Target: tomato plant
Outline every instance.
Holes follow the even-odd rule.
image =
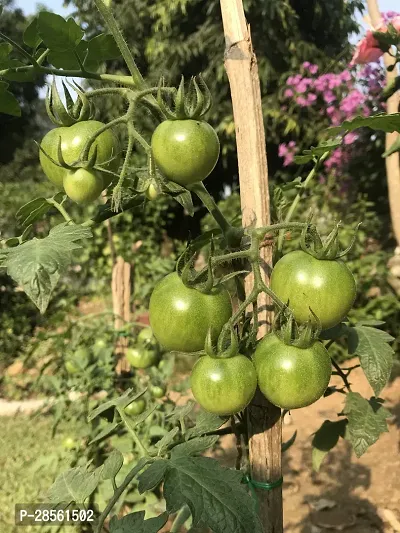
[[[288,253],[280,259],[274,267],[271,277],[271,287],[275,294],[292,309],[297,320],[304,323],[309,319],[310,309],[317,315],[324,329],[330,328],[341,322],[346,316],[353,304],[356,296],[356,285],[353,275],[345,263],[339,260],[318,259],[303,251],[299,250]]]
[[[191,386],[193,394],[198,403],[207,411],[219,415],[232,415],[244,409],[250,402],[254,395],[257,385],[257,378],[255,369],[253,363],[246,357],[240,354],[227,358],[212,357],[208,355],[201,357],[195,364],[191,376]]]
[[[213,170],[218,160],[220,147],[217,135],[213,128],[207,122],[185,119],[187,120],[166,120],[157,127],[152,136],[151,144],[155,162],[167,179],[185,186],[205,179]]]
[[[332,371],[330,358],[328,352],[321,342],[317,341],[307,348],[301,348],[286,344],[272,333],[263,338],[258,345],[254,355],[254,363],[257,370],[258,382],[261,391],[270,402],[284,409],[294,409],[308,406],[320,398],[324,393],[329,383]]]
[[[166,351],[196,352],[203,349],[208,330],[211,329],[214,341],[224,325],[229,319],[232,313],[231,301],[228,291],[221,287],[213,289],[210,294],[204,294],[196,289],[185,286],[177,273],[172,273],[160,281],[155,287],[150,300],[149,313],[152,331],[157,339]]]
[[[21,234],[1,240],[0,265],[44,313],[58,280],[67,272],[79,251],[100,224],[131,209],[146,209],[148,199],[166,195],[179,202],[189,216],[195,214],[194,195],[209,212],[218,227],[191,239],[175,268],[156,285],[150,299],[149,319],[152,328],[142,330],[125,355],[132,368],[119,374],[115,369],[114,347],[126,330],[115,331],[102,342],[102,333],[85,318],[84,335],[64,331],[67,342],[51,339],[65,364],[50,360],[62,376],[48,381],[63,397],[56,407],[57,421],[76,412],[90,424],[74,448],[76,455],[71,469],[61,475],[48,492],[54,505],[75,499],[78,503],[95,502],[100,493],[102,511],[97,518],[94,533],[102,533],[106,520],[109,531],[160,531],[171,514],[176,514],[170,531],[180,531],[192,513],[191,531],[203,526],[217,533],[259,533],[263,529],[247,485],[261,487],[251,478],[255,464],[262,483],[273,491],[281,485],[279,462],[273,479],[266,479],[270,457],[254,458],[252,445],[248,462],[242,460],[248,438],[265,438],[266,422],[262,402],[250,404],[248,417],[243,411],[251,402],[257,386],[273,405],[268,404],[268,427],[281,418],[280,408],[293,409],[309,405],[324,394],[332,372],[328,348],[337,341],[357,357],[376,396],[367,399],[352,391],[349,376],[355,367],[341,368],[333,358],[332,364],[344,387],[330,388],[329,393],[340,392],[346,397],[337,422],[325,421],[313,438],[313,448],[325,455],[341,437],[349,441],[358,457],[381,436],[389,414],[378,397],[389,379],[393,356],[389,336],[377,321],[348,322],[346,316],[356,298],[355,279],[342,259],[351,248],[341,251],[338,223],[324,240],[311,217],[305,222],[293,220],[300,203],[327,158],[341,146],[346,135],[361,126],[392,131],[397,128],[396,116],[360,117],[337,128],[333,136],[299,155],[295,161],[309,169],[308,175],[273,191],[274,210],[270,224],[266,177],[265,140],[262,133],[263,116],[250,34],[238,44],[249,47],[238,55],[237,43],[228,43],[227,61],[233,97],[249,86],[247,101],[234,101],[240,181],[252,202],[243,201],[243,228],[227,220],[202,182],[216,166],[220,149],[217,133],[205,119],[212,103],[210,91],[201,76],[182,80],[178,88],[166,86],[162,78],[155,87],[144,80],[111,12],[109,2],[94,1],[110,33],[89,36],[75,21],[42,10],[25,31],[23,47],[0,33],[2,61],[13,50],[22,60],[6,59],[0,72],[3,79],[27,81],[34,75],[78,77],[96,81],[96,88],[76,86],[76,102],[64,87],[65,105],[53,83],[46,102],[49,118],[58,126],[43,137],[39,158],[44,172],[63,192],[30,200],[16,213]],[[157,366],[161,343],[163,350],[199,355],[189,376],[193,394],[203,410],[194,410],[194,402],[175,406],[171,392],[162,402],[154,401],[166,392],[163,379],[173,355]],[[214,458],[201,456],[225,433],[235,434],[239,452],[236,472],[221,466]],[[131,501],[147,505],[147,494],[164,493],[166,511],[147,520],[138,509],[122,517],[123,498],[133,485],[138,489]],[[284,253],[285,232],[299,233],[301,249],[282,256],[273,269],[269,288],[266,274],[270,269],[264,247],[274,245],[277,256]],[[94,120],[97,98],[119,98],[121,114],[106,124]],[[68,197],[81,204],[90,203],[108,186],[106,204],[93,207],[87,219],[79,222],[68,211]],[[19,104],[3,80],[0,89],[0,109],[18,116]],[[51,211],[63,219],[42,238],[33,237],[38,222]],[[240,3],[224,3],[220,7],[232,10],[223,22],[247,29]],[[269,300],[276,314],[272,333],[256,341],[265,324]],[[102,63],[123,57],[128,74],[110,74]],[[138,114],[146,114],[153,131],[150,144],[137,123]],[[385,48],[399,44],[395,26],[382,36]],[[122,154],[113,127],[123,129],[124,147]],[[280,442],[269,433],[277,459],[281,453]],[[136,148],[142,150],[144,165],[137,167]],[[128,324],[127,331],[133,332],[138,324]],[[71,391],[78,394],[78,402],[70,399]],[[247,432],[246,419],[251,421],[251,436]],[[398,51],[391,58],[400,63]],[[238,65],[241,79],[234,77]],[[207,493],[207,506],[200,497]],[[181,391],[187,388],[182,379]]]

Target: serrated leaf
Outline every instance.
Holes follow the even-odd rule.
[[[132,414],[129,418],[129,424],[132,428],[136,428],[136,427],[144,422],[158,407],[158,405],[152,405],[142,413],[139,415],[132,416]]]
[[[184,191],[186,192],[174,196],[175,200],[183,206],[183,208],[187,211],[188,215],[192,217],[194,214],[194,209],[193,205],[192,198],[190,191]]]
[[[90,441],[89,444],[90,445],[106,437],[116,429],[121,423],[122,422],[114,422],[110,424],[109,424],[101,431],[97,434],[95,438]]]
[[[46,198],[41,197],[32,200],[20,208],[15,215],[17,220],[18,224],[24,227],[28,226],[34,222],[41,219],[53,206],[47,202]],[[64,197],[63,193],[58,193],[54,197],[55,201],[60,201]]]
[[[40,239],[35,238],[22,244],[16,248],[9,250],[3,265],[7,270],[8,275],[13,278],[16,283],[20,285],[43,314],[46,309],[52,293],[60,278],[72,261],[74,251],[82,248],[78,241],[92,236],[90,229],[82,226],[65,222],[53,228],[47,237]]]
[[[112,517],[110,521],[109,528],[110,533],[157,533],[166,523],[168,519],[168,513],[164,513],[157,517],[151,518],[147,520],[144,519],[145,515],[144,511],[129,514],[119,519],[115,516]]]
[[[72,54],[71,50],[61,51],[52,50],[48,56],[48,60],[50,64],[57,68],[69,69],[74,70],[74,69],[79,70],[81,67],[76,55],[77,54],[82,62],[84,61],[86,54],[88,44],[85,40],[81,40]]]
[[[179,427],[176,427],[172,429],[154,445],[159,450],[159,454],[160,454],[165,450],[167,449],[170,443],[172,443],[175,437],[179,431]]]
[[[73,502],[78,503],[84,503],[87,498],[95,491],[101,479],[103,467],[102,466],[93,471],[89,471],[84,467],[77,467],[69,470],[59,475],[54,483],[48,491],[48,497],[50,502],[56,504],[63,502],[68,504]]]
[[[312,461],[314,471],[319,471],[322,462],[329,451],[335,447],[340,437],[344,437],[347,420],[343,419],[335,422],[325,420],[321,426],[314,435],[312,442]]]
[[[167,512],[171,513],[176,512],[185,504],[189,506],[193,519],[193,527],[202,526],[208,527],[215,533],[261,533],[262,529],[255,507],[254,501],[247,491],[246,487],[242,482],[243,474],[239,471],[222,467],[215,459],[202,457],[181,457],[171,459],[165,476],[163,493],[166,501]]]
[[[110,479],[114,479],[122,467],[124,459],[122,453],[117,450],[113,450],[106,460],[103,465],[102,478],[103,480]]]
[[[381,113],[376,115],[368,117],[363,117],[359,116],[350,121],[345,121],[340,126],[327,129],[328,133],[332,136],[346,132],[352,131],[361,127],[368,127],[374,130],[380,130],[388,133],[396,131],[400,133],[400,113],[397,113],[388,115],[385,113]]]
[[[220,428],[226,423],[229,418],[227,417],[220,417],[216,415],[202,410],[199,413],[196,419],[196,423],[195,427],[191,428],[186,432],[185,439],[188,440],[191,438],[201,436],[205,434],[216,430]]]
[[[84,34],[83,30],[82,30],[71,17],[67,21],[59,15],[45,11],[38,14],[38,33],[46,46],[48,48],[53,51],[62,52],[69,50],[73,51],[81,40]]]
[[[34,49],[42,42],[42,40],[39,34],[38,27],[38,17],[34,17],[30,23],[25,30],[23,36],[23,40],[26,45]]]
[[[391,416],[390,412],[375,398],[368,400],[364,398],[358,393],[349,392],[347,395],[345,406],[343,412],[348,416],[348,424],[346,428],[345,437],[351,444],[357,457],[361,457],[369,447],[377,441],[381,433],[388,432],[386,420]]]
[[[173,448],[171,453],[171,457],[178,458],[176,457],[192,456],[200,454],[206,451],[207,449],[212,448],[219,439],[219,435],[209,435],[211,436],[196,437],[184,443],[178,445]]]
[[[0,113],[8,114],[14,116],[21,116],[21,110],[18,102],[14,95],[7,90],[9,84],[0,80]]]
[[[317,147],[313,147],[313,146],[309,149],[303,151],[303,155],[299,155],[294,158],[295,163],[300,164],[305,164],[312,160],[316,157],[321,157],[326,151],[330,152],[336,149],[342,143],[342,139],[334,139],[327,141],[321,142]]]
[[[394,340],[389,334],[382,330],[370,327],[362,326],[355,326],[352,330],[349,336],[349,354],[359,356],[361,366],[376,396],[378,396],[389,380],[393,364],[394,351],[388,343]]]
[[[138,483],[139,492],[143,493],[147,491],[152,490],[160,484],[164,478],[165,473],[168,467],[168,461],[163,459],[153,462],[138,478],[139,485]]]
[[[103,403],[97,407],[90,413],[88,417],[88,421],[91,421],[102,413],[113,407],[119,406],[124,407],[133,401],[141,397],[145,392],[145,390],[138,393],[131,397],[130,396],[134,389],[127,389],[121,396],[112,399],[108,401]]]
[[[195,401],[189,400],[185,405],[181,406],[176,406],[172,412],[172,413],[167,416],[169,417],[167,417],[172,425],[173,425],[181,420],[181,419],[186,417],[192,412],[195,405]]]
[[[101,34],[91,39],[88,43],[88,52],[87,61],[99,61],[99,62],[107,60],[115,59],[120,57],[121,53],[115,41],[114,37],[110,34]]]

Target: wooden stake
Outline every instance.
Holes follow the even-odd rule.
[[[396,152],[385,159],[388,188],[388,192],[390,209],[392,226],[395,238],[397,242],[397,246],[400,246],[400,157],[399,152]],[[368,12],[373,27],[377,29],[381,23],[382,19],[377,0],[368,0]],[[399,109],[400,97],[399,91],[398,91],[387,100],[387,114],[391,114],[398,113]],[[388,150],[398,138],[398,132],[386,133],[385,149]],[[396,67],[392,72],[387,72],[386,77],[388,86],[398,76]],[[394,59],[387,52],[384,56],[384,62],[386,67],[394,64]]]
[[[114,326],[116,330],[120,329],[125,323],[130,321],[130,308],[131,286],[131,265],[124,261],[123,257],[118,257],[114,266],[112,274],[112,286],[113,310],[115,317]],[[125,337],[120,337],[116,347],[116,352],[119,357],[117,368],[117,373],[130,370],[130,365],[124,356],[128,343],[128,339]]]
[[[252,46],[250,30],[245,18],[242,0],[220,0],[226,45],[225,56],[225,65],[230,85],[235,124],[243,226],[261,226],[269,224],[270,218],[267,158],[257,61]],[[281,410],[270,404],[259,391],[248,409],[249,447],[252,479],[264,482],[273,482],[281,478]],[[265,533],[283,533],[282,488],[278,487],[270,491],[258,490],[260,516]],[[271,321],[268,298],[263,293],[258,300],[260,325],[259,336],[263,336],[267,331]],[[269,246],[261,249],[261,259],[269,266],[272,260],[272,251]],[[253,285],[252,276],[247,276],[246,281],[246,293],[250,291]],[[269,282],[266,267],[263,274],[264,281]]]

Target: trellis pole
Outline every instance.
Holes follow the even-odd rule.
[[[257,62],[252,45],[250,30],[245,18],[242,0],[220,0],[226,45],[225,54],[225,67],[229,79],[235,124],[243,226],[264,226],[270,224],[270,213],[266,145],[262,111],[260,87]],[[281,411],[269,402],[258,392],[248,410],[249,451],[252,480],[270,483],[281,479]],[[279,486],[271,490],[256,489],[259,502],[260,517],[265,533],[283,533],[282,488]],[[271,319],[267,306],[269,302],[265,294],[261,294],[258,301],[260,327],[258,336],[263,336],[268,329]],[[261,259],[271,265],[272,253],[271,247],[264,247],[261,251]],[[250,274],[246,279],[246,293],[250,292],[253,282]],[[268,283],[267,269],[263,270],[264,281]]]

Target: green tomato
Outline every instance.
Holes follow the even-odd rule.
[[[219,415],[232,415],[244,409],[250,402],[254,395],[257,385],[257,377],[255,368],[251,360],[240,354],[229,358],[214,358],[207,355],[199,358],[193,368],[190,380],[193,394],[196,400],[205,411]]]
[[[157,198],[158,196],[158,192],[154,184],[152,183],[151,182],[145,193],[147,199],[151,201]]]
[[[307,406],[318,400],[324,393],[329,383],[331,375],[331,362],[329,354],[323,345],[318,340],[310,348],[301,348],[287,345],[278,339],[273,333],[263,338],[258,345],[253,358],[257,372],[259,388],[270,402],[283,409],[294,409]]]
[[[131,416],[135,416],[139,415],[144,412],[146,405],[145,400],[141,399],[137,399],[139,400],[135,400],[128,405],[124,408],[125,413]]]
[[[204,180],[214,168],[218,160],[220,147],[218,137],[215,131],[207,122],[187,119],[185,120],[166,120],[157,127],[152,136],[151,145],[155,163],[166,178],[183,186],[189,185]]]
[[[310,308],[319,319],[323,329],[331,328],[343,320],[353,305],[356,295],[356,285],[353,275],[345,263],[339,260],[320,260],[302,251],[293,251],[282,257],[274,267],[271,277],[271,288],[279,298],[293,310],[295,319],[302,324],[310,318]]]
[[[69,359],[65,361],[64,365],[69,375],[70,374],[75,374],[81,371],[81,369],[79,365],[74,361],[70,359]]]
[[[59,139],[61,136],[61,148],[63,157],[66,163],[71,164],[78,160],[87,140],[101,128],[105,125],[101,122],[92,120],[77,123],[69,127],[61,127],[50,130],[43,138],[41,144],[41,148],[53,159],[58,162],[58,149]],[[89,152],[89,159],[97,148],[96,164],[99,165],[108,161],[110,162],[102,166],[106,170],[117,172],[120,164],[120,148],[118,140],[114,133],[109,129],[100,134],[93,143]],[[40,150],[39,157],[43,171],[50,181],[51,181],[61,189],[63,186],[63,181],[69,169],[60,167],[55,164]],[[111,182],[112,177],[106,173],[101,173],[103,180],[104,188],[108,187]]]
[[[78,446],[77,442],[72,437],[68,437],[63,440],[62,444],[65,449],[71,450],[77,448]]]
[[[163,386],[157,385],[152,385],[150,388],[150,392],[153,397],[159,399],[165,396],[166,390],[167,389]]]
[[[126,352],[126,357],[131,366],[138,369],[144,369],[154,365],[157,363],[158,357],[157,351],[139,346],[140,347],[128,348]]]
[[[87,348],[83,347],[80,347],[74,352],[73,356],[74,358],[82,361],[86,361],[90,359],[90,352]]]
[[[106,348],[108,346],[107,342],[103,339],[99,339],[95,341],[94,347],[99,350]]]
[[[149,327],[141,330],[138,335],[137,339],[140,344],[147,345],[153,345],[153,346],[157,344],[157,341],[153,334],[152,329]]]
[[[80,167],[77,171],[68,171],[64,178],[63,184],[65,192],[69,198],[79,204],[85,205],[94,201],[99,197],[103,189],[103,179],[100,173],[92,170],[88,170]]]
[[[224,325],[232,315],[232,309],[230,297],[228,291],[222,287],[214,288],[210,294],[205,294],[193,288],[186,287],[177,273],[173,272],[161,280],[155,287],[150,299],[149,314],[150,322],[153,333],[160,344],[168,351],[193,352],[204,349],[205,341],[208,331],[211,327],[212,338],[215,343]]]

